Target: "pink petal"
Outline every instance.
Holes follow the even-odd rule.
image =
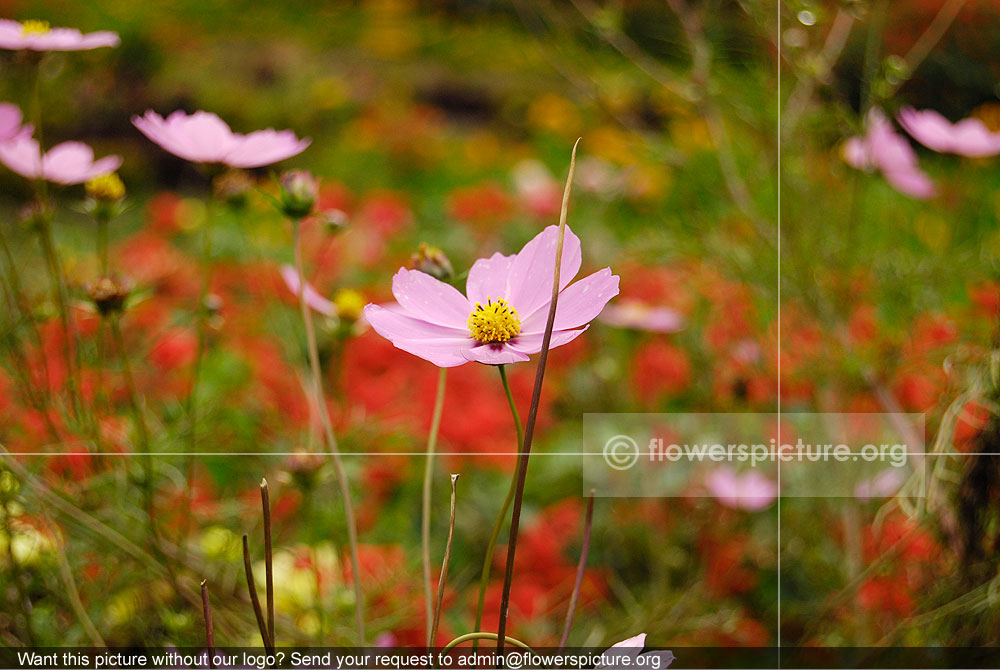
[[[515,255],[505,256],[499,252],[488,258],[479,259],[474,263],[469,272],[466,285],[466,293],[471,304],[481,303],[485,304],[488,298],[500,298],[509,299],[510,293],[508,285],[508,278]]]
[[[49,181],[67,185],[83,183],[95,177],[112,172],[121,165],[121,158],[117,156],[108,156],[94,163],[93,150],[86,144],[71,141],[59,144],[46,153],[42,160],[42,176]]]
[[[305,300],[307,305],[317,312],[329,316],[334,316],[337,310],[334,303],[320,295],[310,283],[306,282],[305,291]],[[299,279],[297,271],[293,266],[287,265],[283,265],[280,269],[280,273],[286,285],[295,297],[299,297]]]
[[[928,176],[917,168],[890,171],[884,173],[887,180],[897,191],[917,199],[927,199],[935,196],[937,192],[936,186]]]
[[[252,132],[246,136],[236,135],[236,145],[224,156],[224,162],[232,167],[251,168],[269,165],[299,154],[307,148],[311,141],[307,139],[300,140],[290,131],[276,131],[271,129]]]
[[[488,344],[478,344],[461,352],[467,361],[474,361],[489,365],[493,365],[510,364],[518,362],[524,362],[529,360],[529,356],[516,350],[509,343],[505,343],[500,345]]]
[[[599,316],[600,320],[615,327],[643,330],[651,332],[666,333],[677,332],[683,328],[683,318],[681,314],[670,308],[664,307],[650,306],[635,300],[619,300],[614,304],[606,306]]]
[[[364,308],[364,316],[375,331],[393,343],[396,347],[425,359],[441,367],[452,367],[463,364],[468,361],[462,353],[471,348],[475,343],[466,332],[429,323],[400,312],[394,311],[378,305],[370,304]]]
[[[28,179],[36,179],[41,176],[42,168],[42,161],[38,142],[29,136],[23,135],[12,140],[0,143],[0,161],[11,170]]]
[[[980,119],[968,118],[952,124],[942,115],[933,110],[917,110],[907,107],[899,112],[898,120],[911,136],[925,146],[935,151],[953,153],[970,157],[985,157],[1000,153],[1000,133],[992,133]]]
[[[613,645],[612,648],[637,648],[642,649],[645,645],[645,640],[648,634],[642,633],[622,641]]]
[[[619,277],[612,274],[611,268],[605,268],[586,277],[572,284],[560,293],[557,305],[554,326],[554,330],[564,330],[581,327],[597,317],[608,302],[619,293]],[[547,301],[543,309],[539,308],[533,313],[522,317],[522,331],[526,333],[543,332],[547,321],[549,305]]]
[[[468,335],[467,323],[472,307],[467,298],[453,287],[421,271],[401,268],[393,278],[392,289],[394,296],[401,306],[411,315],[434,324],[459,329]]]
[[[552,224],[540,233],[523,247],[511,264],[508,277],[509,301],[521,315],[530,315],[537,309],[548,303],[551,297],[558,233],[558,226]],[[580,239],[567,227],[565,235],[560,276],[560,290],[566,287],[579,271],[582,260]]]
[[[151,140],[165,150],[185,160],[198,163],[218,163],[222,161],[227,152],[233,148],[235,140],[229,126],[215,114],[199,111],[189,115],[180,110],[173,112],[165,119],[149,109],[143,117],[133,117],[132,123]]]
[[[22,114],[20,108],[13,104],[9,103],[0,103],[0,141],[4,141],[16,137],[22,130]]]
[[[509,348],[520,353],[527,355],[539,353],[541,350],[544,333],[539,331],[539,333],[521,334],[506,343]],[[550,350],[570,342],[583,333],[590,326],[586,326],[582,328],[574,330],[553,331],[550,341]]]

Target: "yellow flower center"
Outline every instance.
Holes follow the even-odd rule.
[[[116,173],[110,173],[89,180],[85,185],[86,193],[91,197],[97,200],[108,202],[115,202],[124,198],[125,194],[125,188],[123,183]]]
[[[36,34],[43,34],[48,33],[51,29],[50,22],[38,20],[27,20],[22,23],[22,31],[23,35]]]
[[[499,298],[492,300],[488,296],[486,305],[477,303],[468,320],[468,326],[471,336],[481,343],[501,343],[509,340],[521,333],[521,324],[516,310],[506,300]]]

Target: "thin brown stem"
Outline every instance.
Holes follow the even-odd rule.
[[[454,532],[456,509],[456,487],[459,474],[451,474],[451,490],[449,531],[437,589],[437,597],[430,637],[429,646],[433,646],[436,641],[439,626],[447,574],[451,555]]]
[[[968,0],[948,0],[941,8],[926,29],[920,36],[903,58],[906,65],[906,77],[890,89],[886,97],[891,97],[902,83],[913,74],[940,41]]]
[[[274,621],[273,563],[271,527],[271,515],[269,499],[269,489],[266,479],[262,479],[260,487],[264,528],[265,556],[265,589],[267,616],[267,625],[268,635],[273,642],[275,640]]]
[[[202,580],[200,584],[201,590],[202,604],[206,638],[206,644],[208,651],[209,658],[208,659],[210,668],[214,670],[216,666],[214,662],[215,646],[214,626],[213,626],[210,602],[207,584],[207,580]]]
[[[267,624],[263,615],[254,579],[250,558],[248,542],[248,537],[245,533],[242,537],[244,565],[248,589],[254,613],[262,639],[263,644],[267,653],[272,654],[274,651],[273,643],[268,633]]]
[[[432,642],[431,633],[431,622],[433,615],[433,595],[431,581],[430,548],[430,536],[432,480],[435,451],[442,413],[445,393],[447,368],[440,368],[435,402],[427,445],[422,496],[422,508],[421,531],[424,587],[425,597],[425,624],[427,628],[427,645],[431,646]]]
[[[300,241],[300,220],[293,220],[293,243],[296,269],[299,282],[299,302],[301,314],[305,328],[309,363],[311,371],[313,400],[323,428],[327,451],[331,456],[343,502],[351,557],[358,641],[359,646],[364,646],[364,629],[363,598],[360,579],[360,562],[358,550],[357,525],[348,483],[323,392],[320,363],[311,312],[305,300],[305,279],[304,266]]]
[[[548,312],[525,431],[523,449],[518,464],[518,473],[511,522],[497,635],[497,653],[503,652],[519,526],[524,489],[530,453],[538,411],[543,381],[555,318],[560,286],[561,267],[569,202],[575,168],[576,152],[580,139],[573,146],[567,179],[562,201],[555,260],[552,294]]]
[[[559,645],[560,650],[566,646],[572,625],[582,585],[590,544],[594,503],[594,490],[590,490],[585,519],[580,556],[573,588],[564,626]]]

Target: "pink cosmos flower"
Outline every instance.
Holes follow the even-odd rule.
[[[305,300],[308,306],[318,313],[331,317],[336,315],[337,309],[333,302],[325,298],[310,284],[306,281],[305,292]],[[293,294],[298,298],[300,291],[300,286],[298,274],[295,268],[290,265],[283,265],[280,269],[281,275],[286,285]]]
[[[933,110],[916,110],[912,108],[905,108],[900,111],[898,118],[900,125],[915,139],[928,148],[940,153],[951,153],[969,157],[985,157],[1000,154],[1000,133],[991,132],[981,120],[974,118],[966,118],[952,125],[943,115]]]
[[[672,309],[665,307],[652,306],[637,300],[626,299],[609,306],[601,313],[600,320],[612,326],[661,333],[677,332],[683,328],[683,319],[680,313]]]
[[[252,168],[266,166],[299,154],[309,146],[310,139],[298,139],[291,130],[277,131],[271,128],[252,132],[246,135],[234,133],[226,123],[214,113],[199,111],[189,115],[180,110],[173,112],[166,119],[149,109],[142,117],[134,116],[131,123],[151,140],[165,150],[183,159],[196,163],[218,163],[237,168]]]
[[[0,48],[11,50],[56,51],[77,51],[105,47],[116,47],[120,42],[118,35],[108,30],[85,34],[74,28],[51,28],[47,22],[33,20],[22,23],[6,19],[0,19]]]
[[[55,146],[43,155],[37,141],[25,132],[13,139],[0,143],[0,161],[10,169],[28,179],[41,179],[65,185],[79,184],[112,172],[118,169],[122,162],[121,157],[116,155],[107,156],[95,161],[93,151],[88,145],[76,141],[65,142]]]
[[[728,467],[717,467],[706,478],[705,483],[710,493],[723,504],[731,508],[752,511],[759,511],[767,508],[774,502],[777,496],[777,484],[755,470],[748,471],[740,476]]]
[[[594,667],[611,667],[615,668],[630,667],[668,668],[676,658],[672,651],[650,651],[642,653],[647,635],[643,633],[615,644],[603,653],[596,663]],[[643,656],[642,662],[636,662],[639,655]],[[652,656],[659,657],[659,663],[654,660]],[[625,661],[626,656],[629,660]]]
[[[894,131],[892,125],[880,110],[873,108],[868,114],[866,135],[849,138],[842,149],[845,161],[854,168],[867,171],[878,169],[896,190],[915,199],[928,199],[936,194],[935,186],[928,176],[920,170],[915,152],[905,138]]]
[[[541,232],[516,255],[506,256],[499,253],[476,261],[469,272],[465,295],[451,286],[417,270],[400,269],[393,279],[393,293],[399,304],[386,307],[372,304],[365,306],[364,314],[370,325],[398,348],[423,358],[441,367],[455,367],[470,361],[496,365],[529,360],[529,355],[540,352],[551,298],[558,229],[554,224]],[[579,237],[566,228],[560,276],[560,293],[551,341],[552,348],[566,344],[582,333],[610,299],[619,293],[619,278],[606,268],[569,285],[579,271],[582,257]]]
[[[29,125],[22,125],[23,116],[21,111],[16,105],[9,103],[0,103],[0,142],[9,140],[25,134],[30,135],[33,128]]]

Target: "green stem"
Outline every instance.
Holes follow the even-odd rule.
[[[496,543],[515,495],[518,467],[516,466],[505,500],[495,521],[489,538],[482,568],[474,629],[477,633],[481,629],[486,590],[488,585]],[[518,445],[518,466],[523,448],[523,430],[518,411],[512,393],[504,364],[497,366],[500,375],[516,429]],[[479,647],[476,641],[475,648]]]
[[[296,219],[293,223],[293,243],[296,269],[299,282],[299,305],[306,333],[308,355],[312,376],[312,385],[313,397],[325,436],[327,449],[331,455],[344,506],[352,564],[357,629],[359,646],[364,646],[364,620],[356,519],[351,499],[349,486],[327,408],[322,386],[321,370],[311,312],[306,302],[305,295],[306,282],[300,240],[300,221]]]
[[[101,276],[107,276],[109,268],[108,253],[108,217],[103,214],[96,215],[97,223],[97,248],[101,271]]]
[[[142,480],[142,487],[148,520],[150,535],[154,542],[154,546],[158,546],[158,536],[155,523],[155,516],[153,482],[153,461],[150,449],[149,435],[141,402],[134,380],[118,317],[113,315],[110,320],[110,329],[121,359],[123,374],[126,384],[136,424],[136,428],[139,438],[139,449],[143,453],[144,473]]]
[[[40,215],[38,230],[40,244],[53,287],[62,328],[66,340],[63,351],[68,386],[73,412],[78,419],[82,419],[82,407],[78,389],[76,376],[81,365],[76,338],[76,331],[72,324],[70,317],[66,284],[52,234],[51,214],[46,212]]]
[[[188,422],[187,429],[188,447],[184,469],[187,484],[185,488],[183,509],[186,510],[183,521],[178,542],[181,551],[180,564],[186,560],[187,542],[193,520],[191,509],[192,489],[196,459],[194,455],[197,450],[197,394],[201,376],[202,361],[207,347],[207,307],[206,303],[211,283],[212,269],[212,242],[211,229],[214,211],[212,195],[210,193],[206,199],[204,218],[201,228],[201,281],[196,308],[196,348],[192,371],[191,385],[185,400],[185,414]]]
[[[433,593],[431,581],[430,544],[431,502],[433,465],[445,395],[447,368],[440,368],[438,380],[436,397],[427,444],[427,450],[424,474],[422,497],[422,510],[421,527],[423,570],[425,601],[425,618],[428,637],[427,642],[429,647],[432,643],[431,634],[433,611]]]

